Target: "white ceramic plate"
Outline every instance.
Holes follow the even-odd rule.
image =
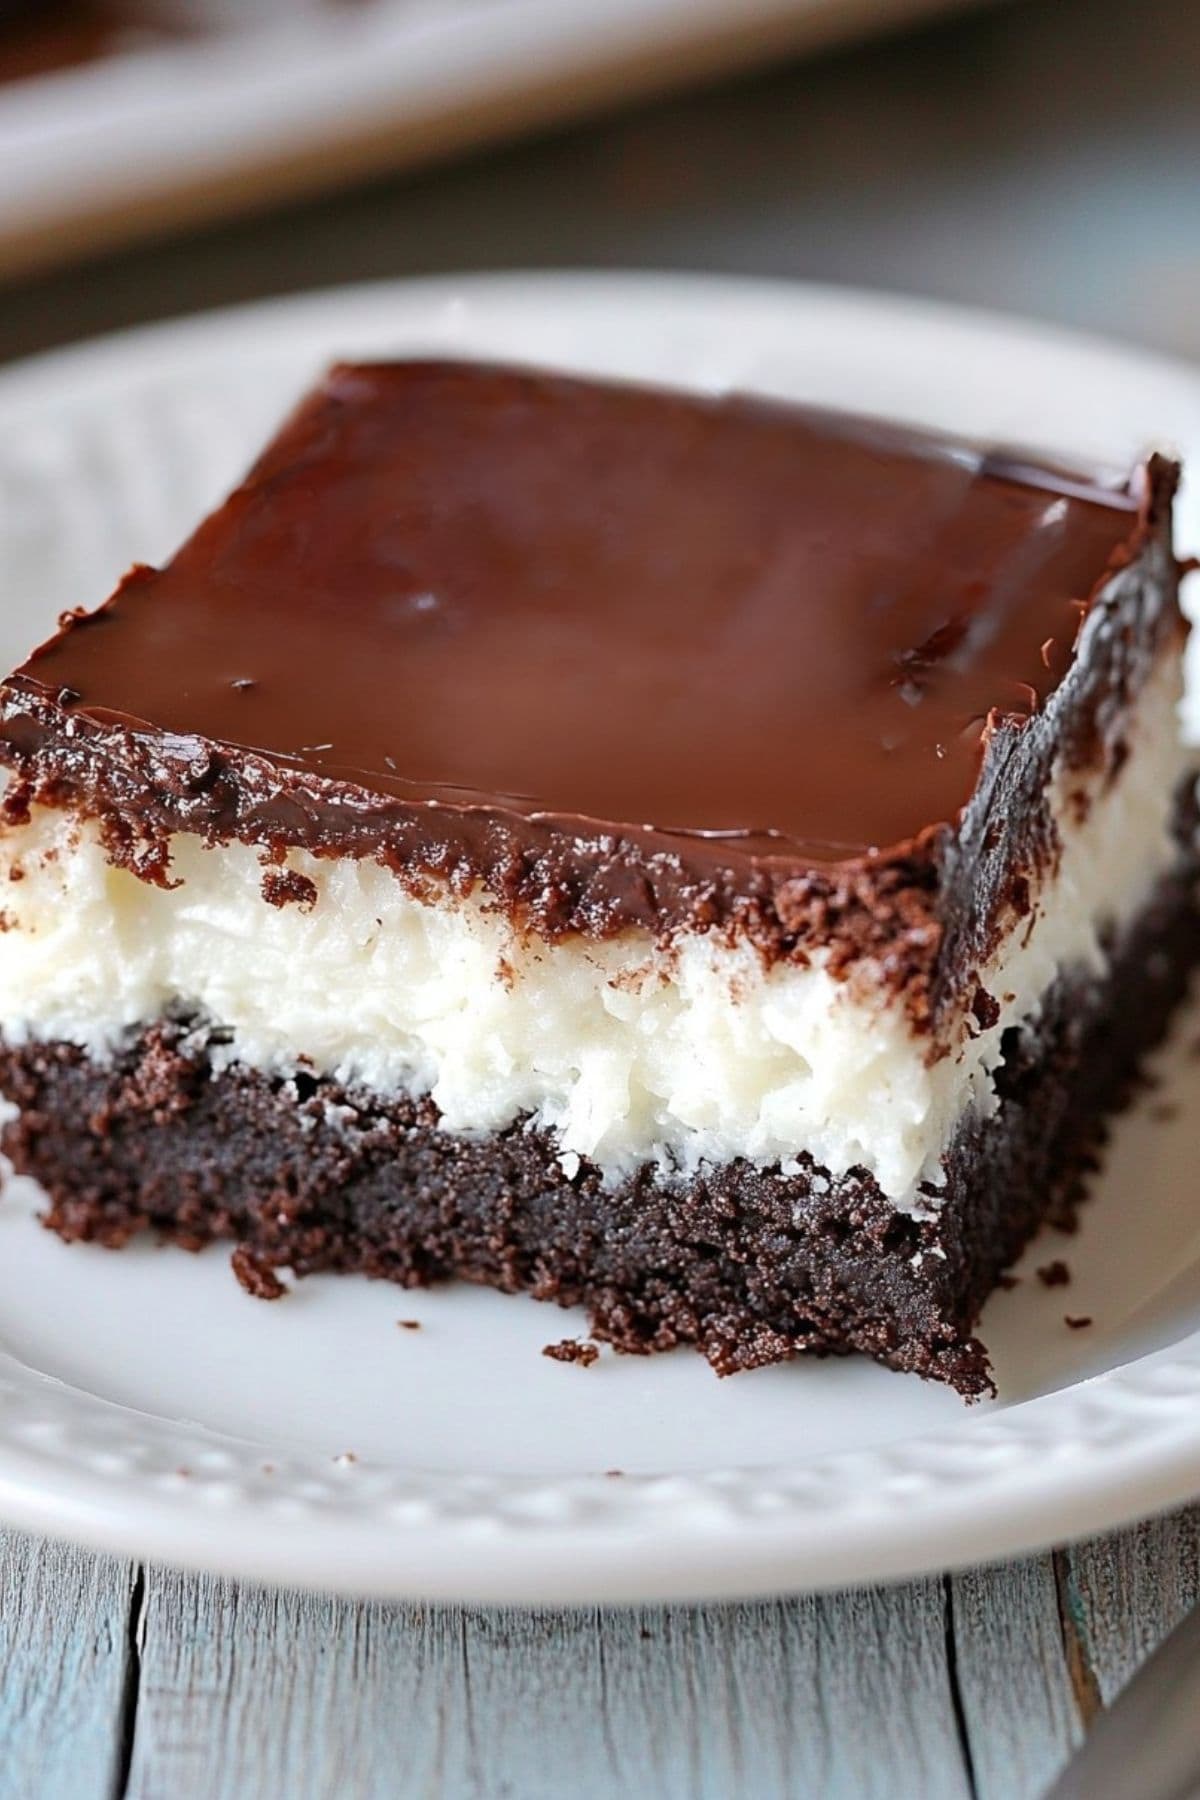
[[[1200,1063],[1188,1053],[1200,1025],[1194,1017],[1163,1064],[1163,1085],[1121,1127],[1080,1235],[1036,1244],[1025,1268],[1065,1255],[1075,1275],[1070,1288],[1047,1290],[1032,1275],[988,1307],[984,1335],[996,1354],[1001,1401],[968,1409],[951,1393],[861,1362],[804,1362],[719,1382],[694,1352],[567,1367],[538,1353],[585,1321],[531,1301],[461,1287],[414,1295],[355,1278],[311,1278],[273,1307],[246,1298],[219,1249],[196,1258],[143,1243],[118,1254],[61,1243],[34,1224],[37,1192],[16,1182],[0,1207],[0,1517],[126,1553],[289,1582],[395,1595],[547,1601],[726,1595],[855,1582],[999,1556],[1107,1526],[1200,1492]],[[156,328],[35,361],[0,375],[0,660],[9,666],[68,604],[97,602],[129,559],[160,557],[222,491],[305,384],[334,356],[431,351],[499,356],[719,389],[735,386],[884,412],[1120,463],[1156,439],[1200,455],[1200,376],[1189,369],[1016,323],[847,292],[705,280],[537,276],[358,288]],[[1195,493],[1182,505],[1181,538],[1200,546]],[[1064,1313],[1092,1315],[1090,1330],[1069,1331]]]
[[[144,14],[240,27],[130,50],[63,72],[0,86],[0,274],[26,268],[138,235],[424,159],[787,52],[809,49],[945,9],[966,0],[601,0],[374,0],[355,6],[283,0],[142,0]]]

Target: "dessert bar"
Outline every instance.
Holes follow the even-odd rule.
[[[3,1147],[45,1186],[55,1230],[116,1245],[146,1227],[189,1245],[234,1239],[244,1271],[351,1269],[413,1285],[455,1276],[588,1308],[593,1335],[629,1352],[695,1343],[722,1374],[809,1352],[859,1351],[979,1395],[991,1379],[975,1328],[985,1297],[1043,1220],[1069,1221],[1109,1111],[1166,1023],[1197,953],[1193,780],[1176,731],[1183,639],[1170,512],[1178,469],[1159,456],[1114,480],[899,427],[750,398],[711,398],[483,365],[418,362],[335,368],[285,425],[244,482],[163,569],[136,567],[99,611],[74,615],[0,689],[0,754],[9,771],[0,848],[0,1086],[16,1107]]]

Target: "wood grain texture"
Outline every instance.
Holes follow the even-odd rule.
[[[1062,1627],[1053,1559],[1048,1555],[1008,1565],[970,1571],[950,1579],[952,1623],[957,1680],[978,1800],[1012,1800],[1042,1794],[1084,1736],[1084,1721],[1073,1688]]]
[[[106,1800],[121,1789],[131,1659],[129,1625],[135,1585],[133,1566],[15,1533],[0,1532],[0,1793],[4,1800]]]
[[[1200,1505],[1146,1522],[1131,1530],[1058,1553],[1064,1609],[1075,1639],[1080,1666],[1099,1703],[1108,1705],[1152,1650],[1200,1598]]]
[[[1082,1735],[1086,1714],[1107,1702],[1200,1593],[1200,1507],[1054,1556],[881,1590],[740,1605],[617,1611],[484,1610],[353,1603],[129,1566],[18,1535],[0,1536],[0,1800],[256,1800],[267,1792],[298,1800],[372,1800],[417,1794],[443,1800],[595,1800],[633,1791],[668,1800],[864,1799],[921,1794],[923,1800],[1036,1800]]]
[[[147,1580],[137,1717],[128,1792],[139,1799],[231,1800],[282,1792],[294,1800],[375,1800],[402,1793],[468,1800],[505,1794],[524,1800],[592,1800],[637,1790],[668,1800],[895,1795],[896,1770],[905,1771],[905,1791],[950,1800],[970,1794],[948,1671],[942,1584],[934,1580],[897,1589],[783,1603],[625,1612],[490,1611],[352,1604],[150,1571]]]

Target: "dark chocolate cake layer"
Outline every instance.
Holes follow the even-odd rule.
[[[251,1269],[352,1270],[414,1286],[456,1277],[588,1308],[592,1334],[629,1353],[696,1344],[722,1375],[782,1360],[796,1353],[866,1352],[888,1366],[948,1382],[970,1398],[991,1388],[986,1350],[971,1333],[997,1278],[1045,1220],[1070,1225],[1110,1111],[1123,1101],[1143,1053],[1160,1039],[1200,952],[1194,863],[1164,884],[1114,958],[1107,982],[1085,973],[1059,978],[1034,1026],[1010,1031],[997,1083],[1003,1105],[990,1119],[967,1118],[946,1160],[948,1188],[936,1216],[921,1220],[893,1208],[863,1170],[835,1179],[806,1160],[788,1177],[735,1162],[673,1187],[646,1171],[609,1192],[586,1165],[568,1179],[545,1135],[518,1128],[479,1140],[441,1132],[431,1103],[386,1102],[307,1075],[290,1084],[235,1065],[214,1077],[203,1028],[167,1020],[136,1036],[110,1067],[63,1043],[0,1048],[0,1085],[22,1112],[3,1132],[3,1150],[50,1193],[46,1223],[63,1237],[119,1245],[148,1228],[193,1249],[220,1237],[249,1248]]]

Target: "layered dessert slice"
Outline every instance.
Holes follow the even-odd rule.
[[[3,1141],[12,1162],[44,1183],[54,1230],[115,1245],[146,1226],[188,1245],[234,1239],[243,1276],[273,1292],[275,1268],[357,1270],[414,1285],[454,1276],[588,1307],[593,1335],[632,1352],[694,1342],[723,1373],[809,1352],[859,1351],[979,1394],[990,1377],[974,1328],[985,1296],[1043,1219],[1069,1218],[1104,1118],[1165,1023],[1197,952],[1192,784],[1176,729],[1183,638],[1169,516],[1177,470],[1153,457],[1127,482],[1055,470],[885,425],[749,400],[703,398],[465,363],[338,367],[294,415],[242,485],[163,570],[137,567],[99,611],[73,617],[2,686],[0,1085],[16,1109]]]

